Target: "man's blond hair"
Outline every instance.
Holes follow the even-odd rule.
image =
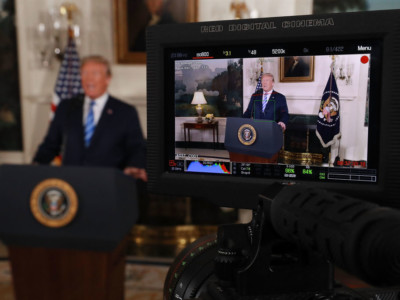
[[[274,75],[271,73],[265,73],[262,75],[262,79],[264,77],[271,77],[273,82],[274,82]]]
[[[101,64],[102,64],[106,67],[106,71],[107,75],[111,77],[112,73],[111,71],[111,67],[109,61],[104,57],[100,55],[88,55],[90,56],[85,56],[85,57],[81,59],[81,64],[80,68],[82,69],[82,68],[86,63],[91,62],[95,62]]]

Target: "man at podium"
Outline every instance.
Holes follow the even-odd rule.
[[[63,165],[82,166],[93,166],[114,167],[123,170],[125,174],[147,182],[147,174],[145,168],[145,144],[139,122],[137,112],[135,108],[109,95],[108,88],[111,78],[111,71],[109,62],[103,56],[91,55],[82,60],[80,72],[84,95],[80,95],[74,98],[61,101],[58,106],[46,136],[36,153],[33,162],[39,164],[48,164],[63,151]]]
[[[275,121],[280,125],[283,131],[286,129],[286,125],[288,121],[289,117],[288,106],[287,108],[286,97],[282,94],[277,92],[273,89],[274,83],[274,78],[273,74],[269,73],[263,74],[261,79],[262,89],[257,90],[251,97],[249,104],[246,110],[243,115],[244,118],[249,118]]]

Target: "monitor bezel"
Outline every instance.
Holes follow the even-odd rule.
[[[257,204],[257,195],[277,180],[273,179],[220,176],[212,174],[179,174],[167,172],[166,141],[168,126],[165,105],[167,88],[165,84],[165,49],[203,45],[212,46],[227,44],[243,45],[253,43],[261,38],[268,39],[269,43],[284,42],[316,41],[328,38],[333,41],[365,39],[380,40],[382,45],[382,61],[380,87],[380,95],[381,103],[378,114],[379,123],[378,182],[370,185],[348,182],[344,183],[330,182],[309,182],[299,181],[298,184],[321,188],[355,196],[368,201],[373,201],[394,207],[400,207],[400,201],[396,200],[400,191],[400,180],[396,178],[396,169],[400,166],[400,161],[396,154],[400,152],[400,124],[396,117],[400,112],[400,93],[396,93],[396,86],[400,86],[400,68],[394,67],[400,63],[400,53],[395,52],[400,43],[400,10],[384,11],[287,17],[260,19],[238,20],[168,25],[149,27],[147,34],[147,98],[148,120],[148,168],[149,178],[148,187],[150,192],[177,195],[202,197],[220,206],[244,208],[254,208]],[[251,29],[250,24],[256,23],[271,24],[270,28],[258,29]],[[247,28],[248,30],[230,31],[229,28]],[[288,180],[278,180],[286,183],[292,182]]]

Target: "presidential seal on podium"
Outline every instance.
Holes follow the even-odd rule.
[[[257,136],[257,133],[255,129],[252,125],[248,124],[243,124],[238,130],[238,138],[240,142],[244,145],[248,146],[253,144],[256,140]]]
[[[31,194],[30,202],[31,212],[37,221],[46,226],[55,228],[65,226],[71,222],[77,213],[78,207],[78,200],[77,195],[72,186],[65,181],[60,179],[52,178],[51,179],[47,179],[39,183],[34,189]]]

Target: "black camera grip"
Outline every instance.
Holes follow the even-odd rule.
[[[308,189],[297,186],[289,186],[282,189],[273,200],[271,206],[271,221],[274,228],[282,237],[295,242],[308,249],[321,253],[324,257],[350,273],[375,286],[391,286],[400,284],[400,211],[337,194],[326,190]]]

